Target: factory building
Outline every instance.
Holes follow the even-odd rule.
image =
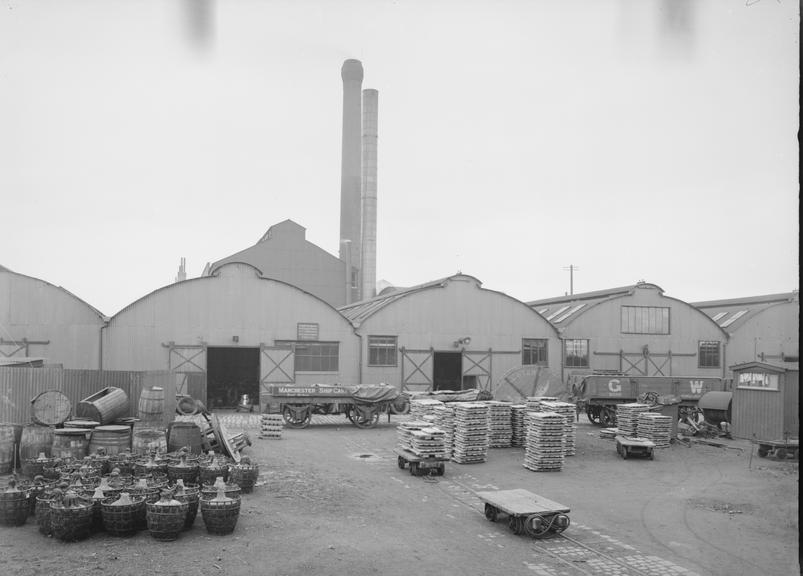
[[[522,302],[500,292],[484,289],[478,279],[464,274],[457,275],[405,289],[386,289],[381,296],[339,308],[340,312],[353,324],[361,340],[361,379],[366,382],[386,382],[400,387],[404,392],[475,389],[490,391],[497,399],[520,400],[525,397],[559,392],[563,388],[559,378],[560,346],[556,330],[541,316]]]
[[[42,280],[14,272],[0,265],[0,366],[30,362],[34,365],[43,363],[60,366],[67,369],[97,369],[100,361],[100,332],[105,323],[105,317],[96,309],[65,289]]]
[[[263,387],[270,384],[359,383],[358,364],[359,342],[351,324],[325,301],[288,283],[263,276],[260,270],[246,263],[227,263],[216,268],[211,275],[168,285],[143,297],[111,317],[103,334],[103,368],[110,370],[169,370],[175,374],[177,393],[185,393],[202,400],[210,407],[234,406],[244,393],[255,400]]]
[[[729,334],[728,351],[728,365],[741,364],[754,361],[772,364],[784,369],[797,369],[799,365],[799,293],[795,292],[731,299],[700,302],[692,304],[707,315]],[[727,377],[733,377],[729,369]]]
[[[595,372],[607,372],[641,376],[665,376],[724,377],[730,357],[726,359],[728,333],[700,310],[688,303],[665,295],[663,289],[654,284],[640,282],[634,285],[534,301],[527,303],[554,326],[560,335],[562,346],[560,359],[563,380],[569,382]]]

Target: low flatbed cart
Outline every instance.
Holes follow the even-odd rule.
[[[799,439],[789,439],[785,440],[758,440],[758,456],[765,457],[768,455],[781,459],[785,459],[791,457],[798,461],[799,457]]]
[[[654,451],[655,445],[652,441],[641,438],[628,437],[620,435],[615,436],[617,452],[624,460],[631,456],[641,456],[653,460],[654,458]]]
[[[537,539],[548,538],[563,532],[570,525],[569,508],[523,489],[511,489],[513,490],[489,491],[476,492],[476,496],[485,502],[485,517],[494,523],[506,514],[508,526],[516,535],[525,534]]]
[[[445,463],[448,459],[447,458],[429,457],[420,456],[409,450],[397,447],[393,451],[398,457],[397,461],[399,469],[403,469],[409,464],[410,474],[416,476],[423,476],[429,474],[439,476],[443,476],[445,472]]]

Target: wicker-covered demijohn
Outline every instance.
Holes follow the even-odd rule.
[[[134,534],[140,529],[146,518],[146,505],[144,496],[129,495],[126,491],[101,502],[101,510],[104,527],[109,534],[116,536],[126,536]]]
[[[188,504],[188,508],[184,525],[184,530],[189,530],[193,525],[198,512],[200,499],[200,487],[195,484],[186,485],[180,480],[175,484],[173,497],[177,500]]]
[[[184,528],[186,518],[189,505],[188,502],[184,502],[174,499],[169,491],[166,490],[161,493],[161,497],[156,503],[147,503],[147,520],[149,532],[154,539],[161,541],[171,541],[176,540],[179,534]]]
[[[9,526],[20,526],[26,523],[29,513],[29,508],[28,493],[16,487],[17,480],[13,478],[8,481],[8,486],[4,491],[0,493],[0,525]]]
[[[259,469],[258,464],[252,462],[248,456],[244,456],[239,463],[231,467],[229,481],[240,486],[242,493],[251,493],[259,476]]]
[[[225,535],[232,533],[234,531],[240,511],[240,505],[241,501],[240,497],[232,498],[226,496],[224,486],[219,486],[216,497],[206,500],[201,500],[200,505],[201,513],[207,530],[210,534]]]
[[[187,453],[181,453],[179,461],[168,465],[167,473],[169,481],[174,482],[181,478],[186,483],[193,483],[197,482],[199,475],[199,467],[197,463],[188,461]]]
[[[222,477],[218,477],[213,485],[207,484],[202,486],[201,491],[201,500],[212,500],[217,494],[219,488],[223,488],[225,495],[230,498],[239,498],[242,492],[240,486],[237,484],[228,482],[224,482]]]
[[[91,533],[93,518],[93,502],[84,499],[70,489],[64,494],[60,500],[54,499],[50,506],[50,520],[53,536],[65,542],[73,542],[87,538]]]

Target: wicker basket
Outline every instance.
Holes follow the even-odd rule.
[[[196,484],[185,485],[180,479],[176,485],[172,487],[173,493],[173,497],[180,502],[188,502],[188,507],[187,516],[185,520],[184,531],[191,528],[197,516],[200,499],[200,487]]]
[[[258,478],[259,474],[259,468],[257,464],[240,463],[231,467],[229,480],[232,482],[240,486],[242,493],[251,493]]]
[[[189,502],[183,502],[171,498],[169,491],[163,491],[160,498],[156,503],[147,503],[147,523],[149,532],[154,539],[161,541],[172,541],[177,539],[179,534],[184,528],[189,506]]]
[[[223,488],[220,488],[214,498],[207,500],[201,500],[200,505],[202,516],[207,530],[209,534],[224,535],[231,534],[235,529],[240,510],[240,498],[230,498],[225,495]]]
[[[101,501],[101,510],[104,527],[109,534],[116,536],[128,536],[136,533],[146,521],[146,504],[143,496],[130,496],[126,493]]]
[[[208,485],[208,484],[201,487],[201,500],[210,500],[216,497],[219,489],[214,485]],[[225,483],[224,491],[226,496],[230,498],[240,498],[242,492],[239,485],[231,483]]]
[[[50,492],[45,492],[36,499],[36,519],[39,532],[47,536],[51,535],[52,531],[50,520],[50,505],[55,496]]]
[[[85,539],[91,534],[94,504],[81,498],[73,492],[67,492],[61,501],[53,500],[50,506],[50,520],[53,536],[65,542],[72,542]]]
[[[186,455],[182,455],[179,462],[169,464],[167,469],[168,479],[173,482],[174,482],[181,478],[185,483],[193,483],[197,482],[199,474],[199,467],[196,463],[188,463]]]
[[[16,482],[13,478],[9,481],[7,489],[0,493],[0,525],[9,526],[20,526],[26,523],[29,514],[29,507],[28,494],[25,490],[21,490],[16,487]]]

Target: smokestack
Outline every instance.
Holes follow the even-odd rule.
[[[362,64],[358,60],[348,59],[342,65],[341,74],[343,85],[343,121],[342,144],[341,186],[340,238],[341,242],[340,260],[360,264],[361,190],[361,155],[362,151],[361,108],[361,85],[363,78]],[[351,274],[350,266],[347,266],[347,274]],[[349,250],[348,258],[344,251]]]
[[[377,232],[377,146],[378,124],[378,91],[374,89],[365,89],[363,93],[362,140],[362,193],[361,260],[360,265],[361,287],[361,299],[371,298],[376,295],[376,254]]]

